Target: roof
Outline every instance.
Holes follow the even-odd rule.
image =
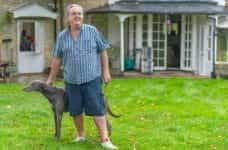
[[[55,19],[57,18],[57,14],[56,13],[37,3],[32,2],[28,2],[13,8],[8,11],[12,12],[14,14],[14,18],[48,18]]]
[[[223,10],[224,11],[220,14],[226,15],[224,14],[228,14],[228,7],[224,7]]]
[[[122,0],[113,4],[100,7],[91,9],[87,11],[88,14],[93,13],[153,13],[172,14],[214,14],[222,12],[224,7],[223,6],[219,6],[217,2],[213,0]]]

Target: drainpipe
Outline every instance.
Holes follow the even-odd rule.
[[[64,10],[63,6],[64,8],[63,4],[63,0],[59,0],[59,5],[60,13],[59,11],[60,17],[60,30],[63,30],[64,26],[64,22],[63,19],[64,21],[63,15],[64,17]]]
[[[56,42],[57,34],[57,21],[55,18],[54,23],[54,38]],[[57,0],[53,0],[54,4],[54,12],[58,12],[57,5]]]
[[[212,53],[212,67],[211,78],[214,79],[216,78],[215,63],[215,58],[216,60],[215,55],[215,36],[217,36],[216,33],[216,18],[212,17],[213,16],[208,16],[208,20],[209,19],[213,21],[213,38]]]

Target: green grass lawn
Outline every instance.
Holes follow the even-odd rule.
[[[119,146],[120,150],[163,150],[161,149],[182,150],[202,149],[209,150],[228,150],[228,80],[193,79],[185,78],[171,78],[167,79],[153,78],[147,79],[115,79],[104,89],[114,112],[122,114],[122,117],[117,119],[110,118],[113,126],[113,130],[112,141]],[[7,149],[12,150],[16,149],[23,150],[57,149],[60,150],[100,150],[99,140],[97,132],[91,118],[86,118],[86,128],[88,139],[85,143],[73,143],[71,142],[74,137],[75,131],[72,121],[68,114],[64,115],[62,130],[62,137],[60,141],[56,141],[53,137],[54,131],[52,113],[48,102],[39,93],[26,93],[21,90],[25,85],[21,84],[0,84],[0,149],[3,150]],[[56,86],[62,86],[62,82],[57,82]]]

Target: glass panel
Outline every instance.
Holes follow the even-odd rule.
[[[209,36],[213,35],[212,34],[212,27],[213,26],[209,25]]]
[[[155,60],[152,62],[154,62],[154,66],[158,66],[158,64],[157,59],[153,59]]]
[[[143,41],[143,44],[142,42],[143,47],[147,47],[147,41]]]
[[[193,25],[189,24],[189,31],[192,31],[192,26]]]
[[[158,40],[158,32],[153,32],[153,38],[154,42],[156,40]]]
[[[156,50],[154,50],[154,54],[153,54],[156,59],[158,56],[158,51]]]
[[[164,41],[165,39],[165,34],[164,33],[160,33],[160,40]]]
[[[147,40],[148,34],[147,36],[147,32],[143,32],[143,39],[146,40]]]
[[[143,22],[147,22],[148,18],[148,16],[147,15],[143,15]]]
[[[153,16],[153,22],[158,22],[158,15],[156,14],[154,15]]]
[[[188,58],[191,59],[191,51],[188,51]]]
[[[35,51],[35,23],[33,22],[23,22],[22,25],[22,27],[20,39],[20,51]]]
[[[185,22],[188,23],[188,16],[185,17]]]
[[[159,62],[159,66],[163,67],[164,65],[164,59],[160,59]]]
[[[193,39],[192,38],[192,34],[190,32],[189,34],[189,40]]]
[[[143,30],[146,31],[148,30],[148,25],[147,24],[143,24]]]
[[[184,66],[187,67],[187,61],[185,59],[184,64]]]
[[[189,43],[189,50],[192,50],[192,44],[190,40]]]
[[[158,31],[158,24],[153,24],[153,31]]]
[[[189,21],[190,25],[192,22],[192,16],[188,16]]]
[[[159,42],[159,47],[160,49],[164,49],[164,42],[162,41]]]
[[[208,48],[211,48],[211,38],[209,38],[208,41]]]
[[[184,57],[186,60],[187,56],[187,51],[185,51],[184,53]]]
[[[188,48],[188,42],[186,40],[185,44],[185,48]]]
[[[160,31],[163,31],[164,29],[164,25],[162,24],[160,24]]]
[[[188,60],[188,67],[191,67],[191,62],[192,61]]]
[[[211,58],[211,52],[212,51],[208,50],[208,59],[210,62]]]
[[[156,49],[158,48],[158,44],[157,41],[154,41],[153,44],[153,48]]]
[[[164,51],[159,51],[159,56],[160,58],[164,58]]]
[[[160,15],[160,22],[165,22],[165,15]]]
[[[187,35],[189,34],[185,34],[185,40],[188,40],[188,36]]]

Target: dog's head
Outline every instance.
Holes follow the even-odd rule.
[[[23,90],[27,92],[37,91],[40,92],[44,90],[47,85],[45,85],[47,84],[41,81],[32,81],[34,82],[30,83],[31,84],[23,89]]]

